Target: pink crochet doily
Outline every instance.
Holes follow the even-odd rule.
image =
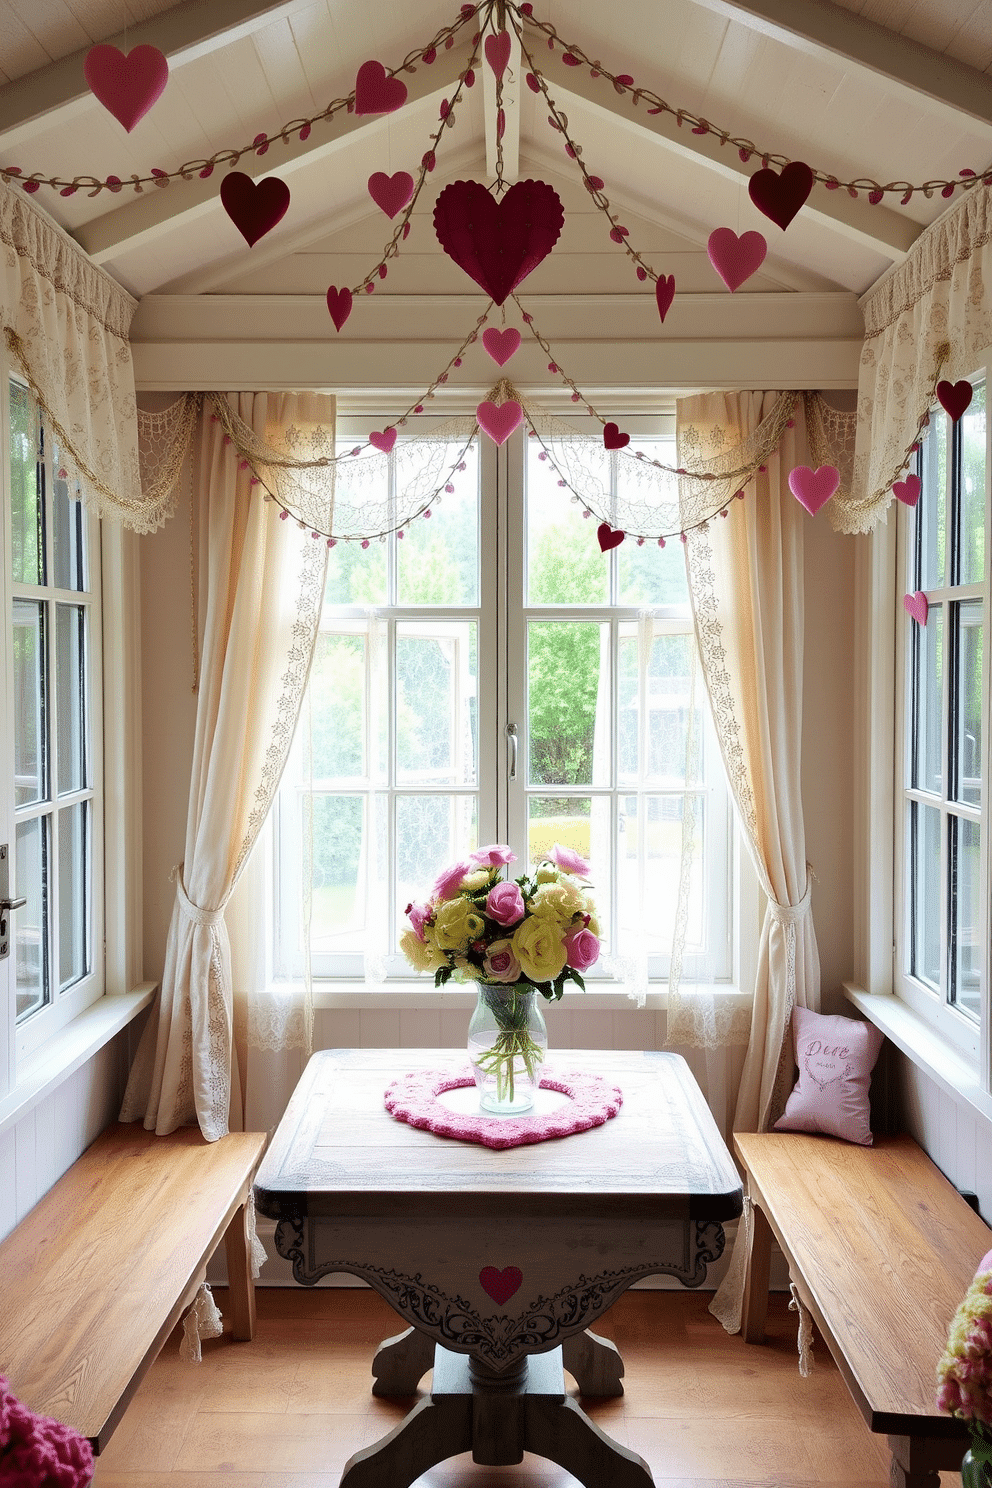
[[[595,1074],[544,1071],[540,1088],[565,1094],[567,1102],[554,1111],[509,1118],[462,1113],[447,1108],[437,1098],[446,1091],[475,1085],[469,1066],[460,1069],[416,1071],[396,1079],[384,1092],[385,1107],[394,1117],[416,1127],[430,1130],[438,1135],[466,1140],[500,1149],[562,1137],[600,1125],[617,1114],[622,1104],[622,1092]]]

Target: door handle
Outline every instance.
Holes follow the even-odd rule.
[[[509,722],[506,726],[506,734],[509,747],[508,754],[508,780],[513,782],[516,778],[518,745],[517,725]]]

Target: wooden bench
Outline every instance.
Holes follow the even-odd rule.
[[[771,1240],[773,1235],[784,1253],[795,1289],[810,1314],[872,1432],[886,1434],[892,1454],[892,1488],[939,1488],[938,1472],[958,1470],[969,1441],[964,1423],[937,1411],[935,1369],[946,1342],[949,1324],[990,1242],[989,1229],[908,1135],[881,1137],[868,1149],[823,1136],[772,1132],[735,1135],[735,1148],[746,1170],[746,1189],[752,1203],[752,1238],[747,1267],[742,1331],[749,1344],[762,1340],[767,1307]]]
[[[89,1440],[95,1454],[103,1450],[141,1380],[201,1286],[208,1261],[223,1237],[226,1245],[230,1289],[228,1305],[235,1339],[251,1339],[256,1322],[245,1213],[254,1173],[266,1145],[265,1134],[233,1134],[208,1144],[194,1127],[160,1138],[133,1124],[109,1127],[0,1244],[0,1373],[7,1376],[12,1392],[34,1411],[68,1424]]]

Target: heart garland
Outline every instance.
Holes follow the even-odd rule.
[[[279,177],[271,176],[257,182],[243,172],[232,171],[223,180],[220,190],[220,198],[225,210],[250,247],[277,225],[285,214],[290,204],[290,189]]]
[[[486,401],[479,404],[476,410],[478,424],[497,446],[501,446],[523,422],[523,408],[517,400],[508,400],[499,405]]]
[[[629,444],[630,437],[628,433],[621,432],[616,422],[608,422],[604,425],[603,436],[604,449],[611,450],[620,450]]]
[[[368,437],[368,443],[387,455],[391,452],[396,442],[398,431],[394,428],[388,428],[384,431],[372,431]]]
[[[953,422],[957,422],[965,412],[972,401],[973,393],[972,385],[964,379],[953,384],[943,379],[936,385],[936,397]]]
[[[340,331],[350,315],[353,304],[353,298],[351,290],[347,288],[339,289],[331,285],[326,292],[326,298],[328,310],[336,329]]]
[[[101,44],[90,48],[84,62],[84,75],[88,86],[98,100],[123,126],[129,133],[160,97],[168,82],[169,70],[167,59],[159,49],[150,45],[139,45],[126,54],[111,44]]]
[[[511,186],[499,202],[477,181],[455,181],[444,188],[437,197],[434,213],[435,232],[443,251],[478,284],[499,306],[554,248],[564,224],[564,213],[559,195],[547,183],[527,179]]]
[[[928,601],[926,595],[922,590],[914,593],[907,593],[904,597],[904,607],[913,620],[923,627],[927,624],[929,609]]]
[[[897,499],[904,504],[911,507],[916,505],[921,494],[922,484],[921,477],[915,474],[909,474],[904,481],[896,481],[893,485],[892,490]]]
[[[397,77],[388,77],[382,64],[375,60],[370,60],[361,65],[356,78],[354,112],[356,116],[376,115],[394,112],[406,102],[408,91],[405,84]]]
[[[413,194],[414,182],[412,175],[404,171],[397,172],[390,176],[380,170],[368,178],[368,193],[377,206],[391,219],[409,202]]]
[[[788,227],[808,198],[814,185],[814,176],[809,166],[800,161],[793,161],[784,166],[780,174],[766,167],[758,170],[749,180],[748,193],[754,205],[784,231]]]
[[[825,465],[818,468],[815,472],[806,466],[798,466],[789,473],[788,482],[790,489],[795,497],[811,515],[815,515],[818,511],[835,493],[839,485],[840,479],[839,471],[833,465]]]
[[[768,244],[762,234],[756,231],[747,231],[739,237],[731,228],[718,228],[710,235],[707,245],[707,252],[712,265],[732,293],[758,270],[765,258]]]
[[[482,343],[485,350],[498,366],[502,367],[510,360],[521,344],[521,334],[514,326],[500,330],[491,326],[482,333]]]
[[[504,30],[495,35],[487,36],[484,47],[486,59],[497,80],[501,79],[508,65],[511,49],[511,36]]]
[[[619,546],[625,539],[626,534],[623,530],[611,528],[608,523],[604,522],[597,527],[597,537],[601,550],[605,553]]]

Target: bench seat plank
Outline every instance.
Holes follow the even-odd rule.
[[[195,1296],[210,1256],[231,1226],[235,1253],[243,1252],[240,1233],[251,1182],[266,1143],[265,1134],[236,1133],[210,1144],[192,1127],[161,1138],[134,1124],[110,1126],[0,1244],[3,1305],[0,1309],[0,1372],[7,1375],[13,1393],[33,1410],[71,1425],[101,1451],[163,1343]],[[243,1336],[249,1336],[253,1298],[238,1297],[237,1317]],[[242,1291],[252,1291],[249,1274]]]

